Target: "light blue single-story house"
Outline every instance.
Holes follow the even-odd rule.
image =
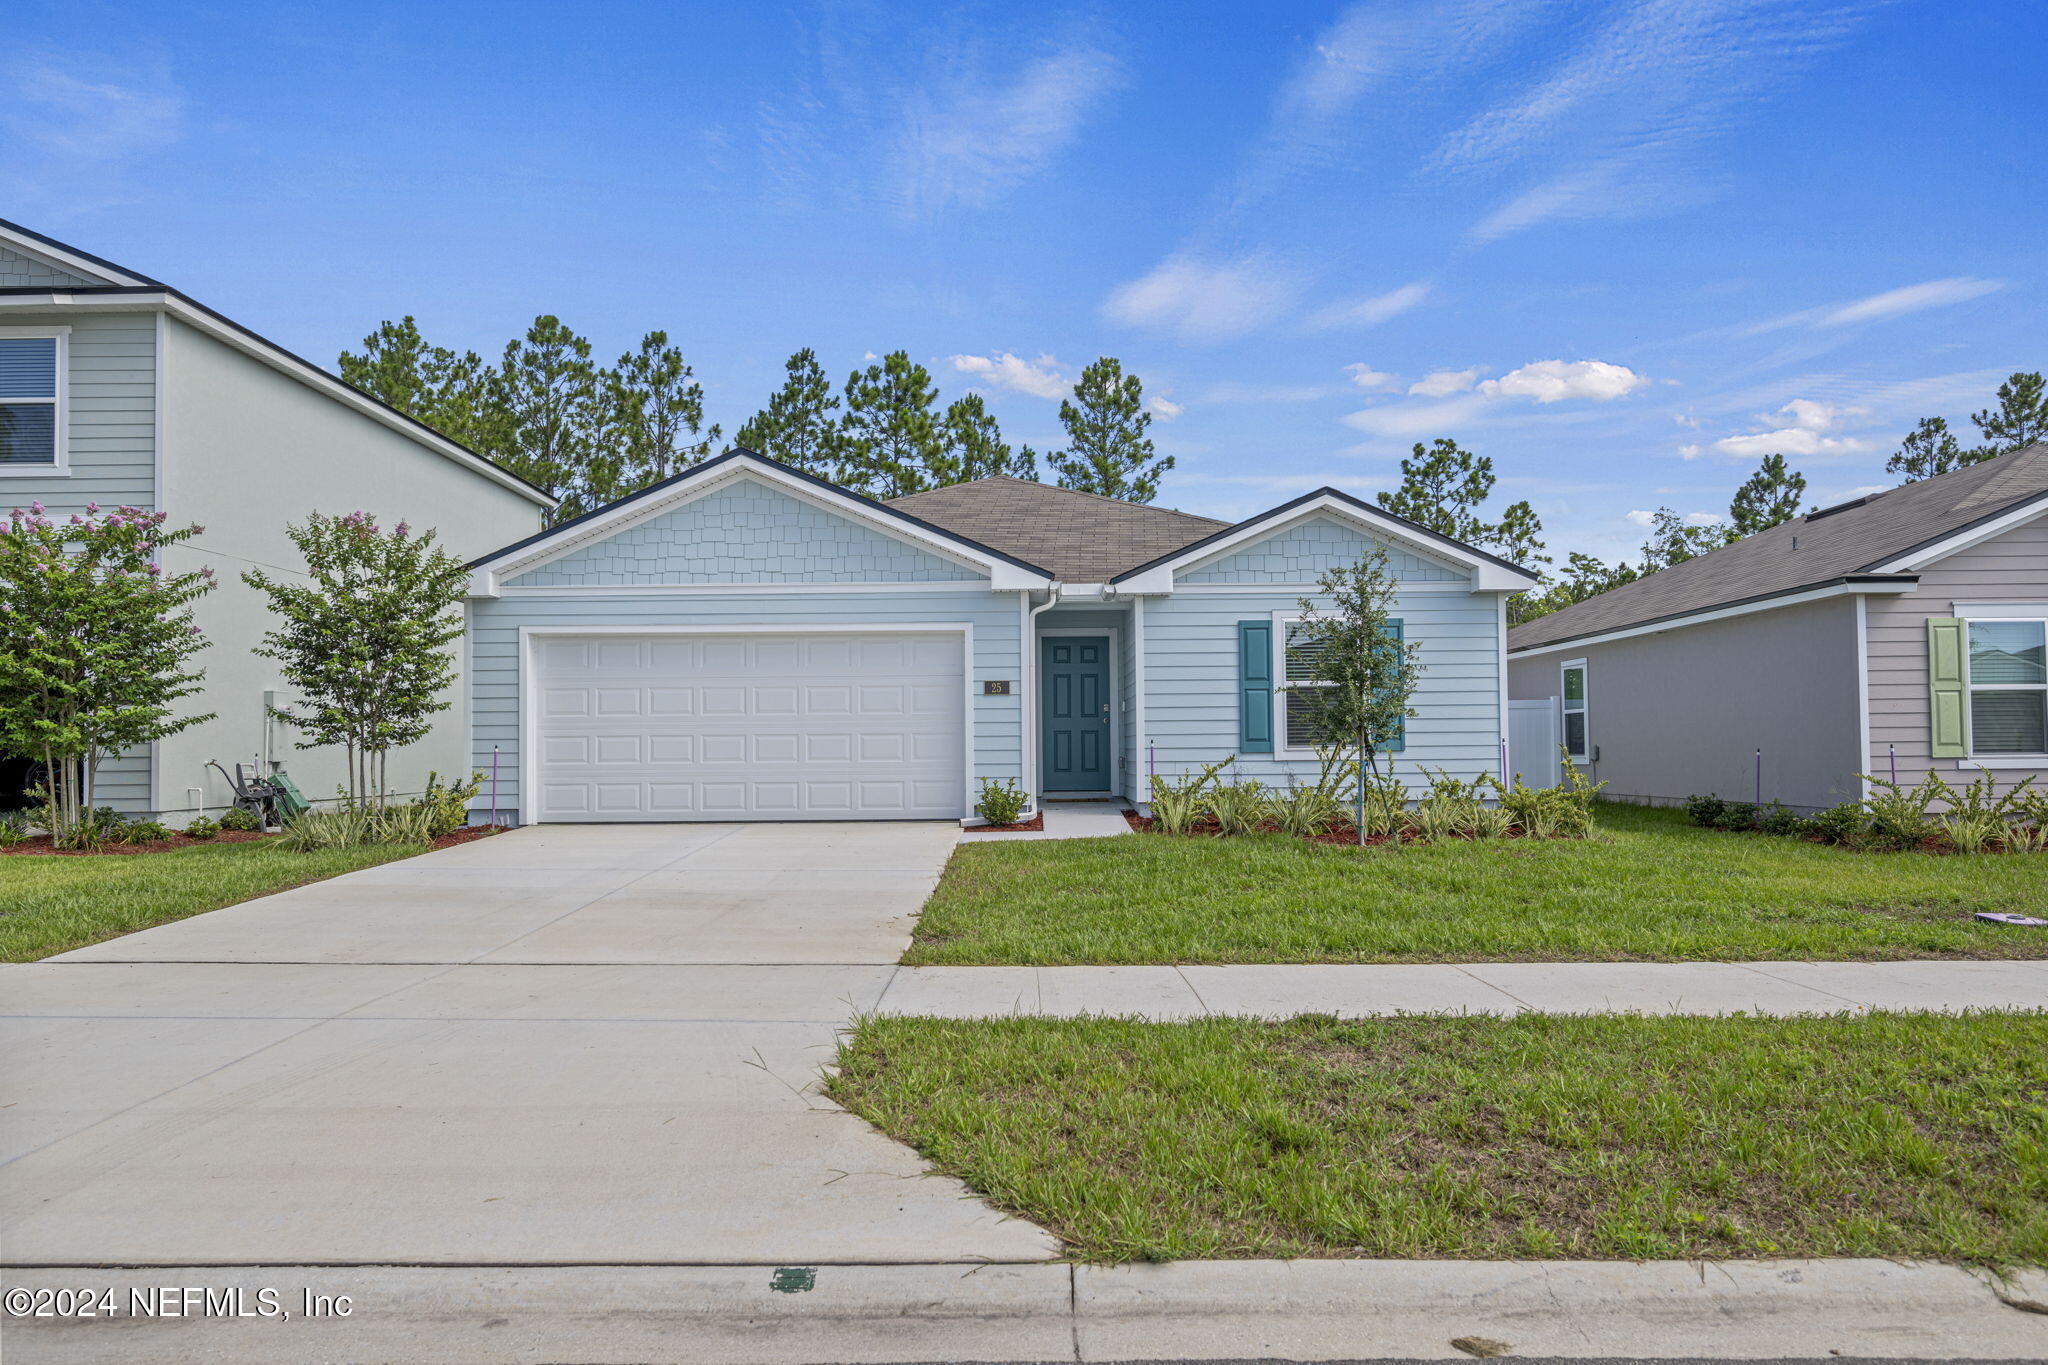
[[[1281,784],[1317,768],[1300,706],[1289,706],[1286,631],[1324,572],[1384,547],[1401,584],[1396,613],[1424,668],[1393,770],[1419,786],[1425,767],[1467,776],[1500,769],[1506,719],[1505,600],[1536,582],[1528,571],[1330,488],[1316,491],[1235,524],[1020,480],[994,477],[881,503],[745,450],[735,450],[598,510],[475,560],[468,643],[475,767],[497,774],[498,810],[522,822],[911,819],[970,819],[983,780],[1016,780],[1035,800],[1116,796],[1143,803],[1149,773],[1178,774],[1237,754],[1236,772]]]

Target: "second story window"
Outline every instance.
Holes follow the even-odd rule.
[[[0,474],[47,472],[62,465],[64,338],[61,333],[0,330]]]

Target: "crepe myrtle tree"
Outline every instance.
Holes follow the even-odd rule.
[[[1398,589],[1385,549],[1376,549],[1355,564],[1329,569],[1318,582],[1327,606],[1309,598],[1300,599],[1300,620],[1292,626],[1284,647],[1286,684],[1300,705],[1309,730],[1327,744],[1356,751],[1358,765],[1359,839],[1364,842],[1363,802],[1365,773],[1379,777],[1378,756],[1399,734],[1406,718],[1416,714],[1410,705],[1422,666],[1416,658],[1418,648],[1394,629],[1388,611]]]
[[[206,643],[188,606],[215,586],[211,568],[171,574],[162,568],[162,551],[201,533],[199,525],[167,530],[165,514],[124,505],[104,514],[96,502],[60,522],[39,503],[11,511],[0,527],[0,749],[41,764],[49,833],[60,848],[88,840],[99,766],[109,755],[152,742],[212,718],[208,715],[174,716],[175,703],[197,691],[205,673],[190,663]]]
[[[334,516],[315,513],[286,532],[306,562],[306,582],[276,579],[259,570],[243,573],[244,582],[265,593],[281,625],[266,633],[257,654],[279,661],[283,678],[299,697],[293,705],[274,709],[276,717],[302,731],[299,749],[339,745],[347,752],[347,801],[360,808],[384,805],[388,752],[426,737],[434,715],[453,705],[444,695],[457,670],[450,647],[464,632],[461,606],[469,575],[464,561],[438,546],[433,529],[416,535],[403,521],[387,533],[365,512]]]

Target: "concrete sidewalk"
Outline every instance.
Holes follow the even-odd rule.
[[[979,828],[963,831],[960,842],[984,842],[1111,837],[1134,833],[1124,815],[1126,807],[1122,801],[1048,801],[1043,804],[1044,826],[1041,830],[1012,832]]]
[[[199,1286],[273,1291],[291,1319],[197,1317],[160,1320],[16,1320],[7,1324],[9,1362],[262,1365],[288,1360],[410,1361],[415,1365],[564,1361],[694,1365],[794,1365],[798,1362],[1471,1359],[1452,1342],[1480,1338],[1506,1345],[1514,1356],[1583,1359],[2041,1359],[2048,1356],[2048,1316],[2013,1304],[2048,1300],[2048,1275],[2032,1271],[2006,1286],[1954,1267],[1865,1260],[1715,1263],[1298,1261],[1191,1262],[1124,1266],[913,1264],[891,1266],[565,1267],[172,1267],[145,1272],[19,1270],[3,1277],[10,1288],[111,1287],[124,1311],[130,1287]],[[305,1318],[300,1311],[305,1290],[349,1298],[348,1317]]]
[[[2048,1009],[2048,960],[1982,961],[1679,963],[1485,963],[1450,965],[1271,965],[1075,967],[905,967],[894,973],[875,1010],[880,1014],[948,1017],[1130,1015],[1165,1021],[1213,1015],[1288,1017],[1309,1012],[1360,1018],[1409,1013],[1581,1013],[1810,1015],[1874,1010]]]

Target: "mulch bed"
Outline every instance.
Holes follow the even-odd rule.
[[[1044,827],[1044,817],[1042,813],[1030,820],[1002,826],[994,825],[985,825],[973,827],[969,832],[1017,833],[1042,831]]]
[[[248,831],[223,831],[211,839],[201,840],[178,834],[169,839],[136,844],[112,843],[90,849],[54,849],[48,835],[35,836],[23,843],[0,849],[0,856],[45,856],[70,857],[123,856],[165,852],[198,845],[263,841],[279,838],[280,834]],[[470,826],[435,839],[430,847],[434,850],[448,848],[507,830],[509,825]]]
[[[1371,835],[1360,844],[1353,825],[1338,825],[1307,841],[1346,847],[1370,847],[1417,841],[1411,831],[1405,830],[1399,835]],[[1212,818],[1205,818],[1196,822],[1189,832],[1189,837],[1223,837],[1220,825]],[[1125,809],[1125,820],[1136,833],[1150,833],[1155,821]],[[1496,837],[1501,840],[1520,840],[1528,837],[1518,828]],[[1281,833],[1277,822],[1268,822],[1260,826],[1259,833]],[[1445,837],[1470,840],[1470,835],[1451,835]]]

